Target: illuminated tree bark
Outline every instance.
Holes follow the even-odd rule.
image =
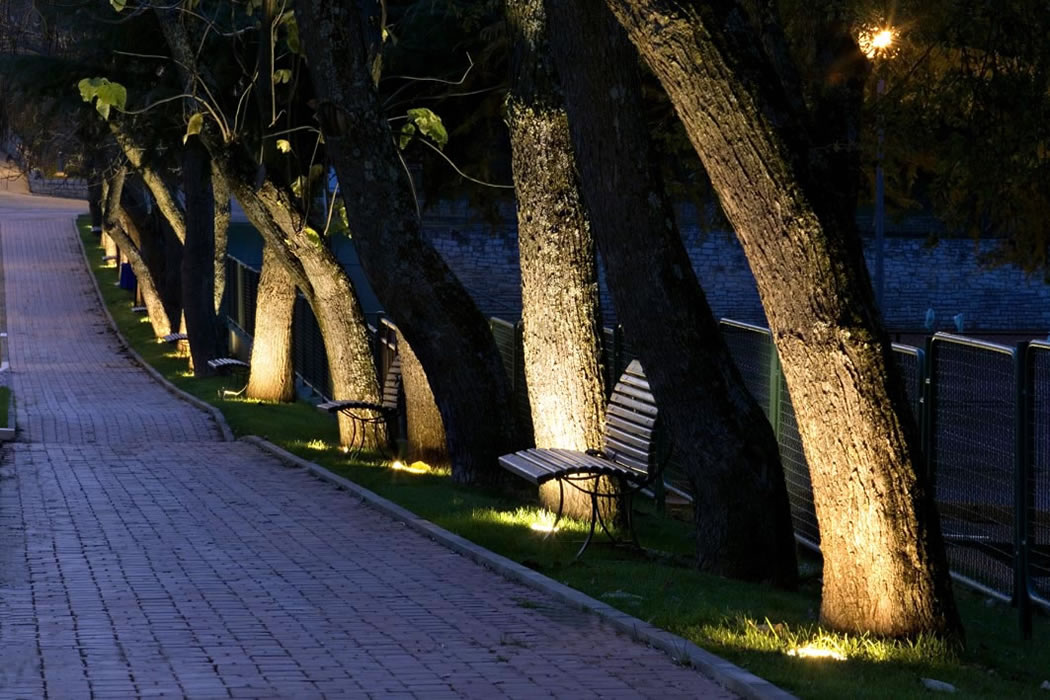
[[[535,444],[543,448],[589,449],[601,447],[604,412],[604,384],[601,371],[600,314],[594,241],[579,192],[567,120],[553,64],[549,57],[542,0],[507,0],[507,12],[515,43],[512,88],[506,104],[518,216],[518,239],[521,274],[524,359]]]
[[[353,399],[379,404],[381,396],[363,314],[348,276],[330,250],[308,233],[305,216],[287,191],[278,186],[266,175],[259,179],[260,169],[241,141],[226,143],[212,132],[207,122],[200,135],[223,179],[244,209],[249,220],[278,255],[308,300],[320,327],[328,358],[333,399]],[[174,8],[157,5],[154,9],[169,47],[189,90],[195,89],[198,80],[213,82],[206,67],[199,66],[192,43],[182,22],[183,18]],[[355,431],[349,417],[339,414],[340,441],[345,445],[354,438]],[[386,441],[384,430],[369,433],[365,446],[373,447]]]
[[[855,228],[822,193],[823,181],[808,161],[811,141],[804,120],[761,46],[745,8],[733,1],[606,0],[668,92],[748,257],[784,369],[810,469],[824,555],[822,621],[838,629],[890,636],[961,635],[932,494],[920,466],[918,437],[873,296]]]
[[[264,244],[262,266],[258,287],[254,329],[248,329],[253,335],[249,380],[245,393],[247,398],[277,402],[289,402],[295,399],[295,389],[292,356],[292,327],[296,288],[293,277],[285,267],[272,246]]]
[[[636,52],[608,10],[600,3],[569,3],[550,0],[551,43],[562,72],[573,140],[592,223],[606,264],[609,285],[628,341],[639,355],[679,460],[689,477],[695,498],[696,550],[700,568],[727,576],[793,584],[796,576],[795,549],[786,489],[775,436],[759,405],[749,394],[722,340],[717,323],[696,278],[675,223],[675,216],[652,157],[647,127],[641,112],[641,89]]]
[[[605,393],[601,364],[601,326],[595,243],[581,196],[569,135],[569,127],[557,75],[547,44],[547,22],[542,0],[507,0],[506,9],[514,45],[511,90],[506,103],[506,119],[509,128],[518,219],[518,239],[522,294],[523,356],[534,443],[539,448],[598,449],[602,447]],[[590,496],[577,489],[566,490],[564,512],[571,517],[591,518]],[[544,505],[556,508],[561,494],[553,483],[539,492]],[[615,518],[616,500],[603,498],[604,517]],[[606,480],[602,490],[612,492],[614,485]]]
[[[223,309],[223,301],[226,289],[226,263],[228,244],[228,231],[231,220],[231,202],[229,189],[223,177],[216,167],[212,163],[212,184],[215,206],[214,231],[214,309],[216,314],[221,316]]]
[[[420,460],[432,466],[447,466],[449,460],[445,436],[445,428],[426,374],[411,348],[399,331],[397,345],[401,361],[402,381],[405,398],[407,457],[410,461]]]
[[[126,174],[125,169],[119,169],[109,180],[102,208],[103,218],[103,231],[106,237],[120,246],[136,276],[138,286],[147,310],[148,317],[155,337],[163,337],[171,333],[171,324],[151,271],[144,261],[139,247],[133,238],[134,222],[121,205]],[[141,240],[141,234],[134,237]]]
[[[378,28],[367,21],[366,6],[357,0],[307,0],[294,6],[318,101],[318,112],[329,155],[339,177],[353,239],[363,267],[380,301],[416,354],[428,378],[442,416],[455,481],[472,482],[496,470],[496,459],[508,446],[510,407],[508,385],[492,333],[473,301],[432,246],[422,237],[410,180],[400,161],[388,122],[381,109],[372,78],[369,52],[382,43]]]

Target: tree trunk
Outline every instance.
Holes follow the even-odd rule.
[[[231,220],[231,202],[229,189],[221,174],[213,163],[212,168],[212,183],[215,205],[214,236],[214,307],[216,315],[221,318],[223,313],[223,305],[226,289],[226,263],[228,244],[228,231]]]
[[[206,362],[222,355],[220,351],[218,322],[214,309],[214,239],[215,207],[211,184],[211,167],[208,152],[197,138],[190,138],[184,150],[183,157],[183,188],[186,203],[185,212],[186,232],[181,263],[182,285],[182,304],[194,374],[199,377],[214,374]]]
[[[103,229],[108,239],[116,242],[120,246],[128,260],[136,276],[139,289],[146,307],[149,320],[155,337],[160,338],[171,333],[171,324],[158,291],[152,274],[145,262],[131,232],[136,225],[121,204],[126,173],[122,168],[110,178],[106,198],[103,204]],[[141,239],[141,233],[137,237]]]
[[[334,399],[353,399],[379,404],[381,397],[362,311],[348,276],[331,252],[309,233],[306,218],[288,190],[278,187],[246,152],[242,142],[227,143],[211,133],[213,127],[206,121],[200,136],[231,191],[237,198],[251,222],[283,262],[308,300],[321,328],[329,363]],[[179,14],[173,7],[154,6],[154,11],[188,89],[194,89],[197,80],[213,83],[207,66],[200,66]],[[354,438],[354,431],[350,420],[340,414],[340,440],[345,446]],[[385,441],[385,434],[376,433],[376,442]]]
[[[247,398],[277,402],[292,402],[295,397],[295,388],[292,355],[292,328],[296,289],[292,276],[284,266],[272,246],[266,244],[263,249],[262,268],[258,286],[254,329],[245,329],[253,334],[250,375],[245,394]]]
[[[793,585],[797,573],[788,499],[775,436],[759,405],[749,394],[731,358],[681,240],[673,210],[658,173],[641,110],[641,88],[635,51],[607,9],[600,3],[566,3],[551,1],[551,40],[559,65],[573,68],[562,73],[583,186],[607,270],[609,285],[628,341],[638,353],[658,405],[663,426],[668,430],[693,488],[698,564],[702,569],[737,578],[773,580],[783,585]],[[615,114],[615,127],[607,125],[607,115]]]
[[[402,381],[405,398],[407,461],[421,460],[431,466],[446,467],[449,462],[444,425],[427,377],[415,354],[402,335],[398,331],[397,346],[401,361]]]
[[[492,334],[472,299],[431,245],[422,237],[410,180],[399,159],[389,126],[379,104],[366,55],[366,11],[356,0],[313,0],[297,3],[295,10],[319,104],[319,115],[328,151],[339,177],[353,238],[363,267],[380,301],[410,344],[431,383],[443,419],[454,480],[470,483],[495,472],[497,456],[505,451],[510,439],[510,415],[509,387]],[[378,31],[367,40],[378,45]]]
[[[822,195],[823,183],[807,161],[811,141],[787,94],[740,7],[730,0],[673,3],[662,0],[606,0],[668,92],[748,257],[783,365],[810,470],[824,556],[822,621],[837,629],[889,636],[962,635],[932,495],[921,468],[918,436],[874,301],[856,230]]]
[[[539,448],[598,449],[602,447],[605,395],[601,348],[601,321],[595,244],[581,197],[569,135],[569,127],[557,74],[548,50],[547,23],[542,0],[507,0],[506,5],[514,43],[511,91],[506,102],[518,218],[518,239],[521,276],[524,367],[535,443]],[[588,495],[577,489],[568,489],[564,512],[571,517],[590,519],[592,505]],[[539,491],[546,506],[557,506],[557,490],[551,503],[551,489]],[[604,516],[615,519],[615,499],[602,499],[609,507]]]

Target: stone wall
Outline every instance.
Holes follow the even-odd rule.
[[[54,178],[34,177],[32,173],[28,180],[29,190],[35,194],[64,198],[88,200],[88,188],[85,180],[77,178]]]
[[[1038,275],[1030,278],[1014,266],[991,267],[981,264],[982,258],[996,247],[994,241],[977,243],[968,239],[944,239],[930,247],[924,237],[890,237],[885,240],[885,316],[891,331],[923,331],[928,308],[935,310],[935,330],[955,330],[954,316],[961,313],[964,332],[1033,332],[1041,335],[1050,331],[1050,287]],[[430,217],[426,225],[427,235],[474,295],[485,313],[513,320],[520,309],[519,277],[514,226],[492,226],[444,217]],[[716,316],[763,324],[764,317],[752,274],[735,236],[722,232],[702,232],[695,226],[682,230],[687,249]],[[866,241],[866,255],[870,266],[875,262],[872,241]],[[613,318],[606,290],[602,290],[608,317]]]

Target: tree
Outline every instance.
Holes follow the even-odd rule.
[[[342,189],[350,231],[362,264],[378,297],[419,360],[434,393],[444,425],[454,479],[463,483],[477,480],[494,471],[496,459],[508,446],[510,406],[508,385],[491,332],[476,305],[432,246],[422,237],[412,185],[398,155],[391,131],[377,99],[373,70],[377,66],[382,37],[380,28],[372,23],[363,4],[354,0],[305,0],[296,4],[295,11],[318,102],[318,119]]]
[[[670,96],[748,257],[785,371],[810,469],[824,557],[822,621],[837,629],[890,636],[961,635],[932,493],[921,469],[917,435],[874,300],[854,225],[822,193],[821,172],[810,163],[807,116],[798,112],[800,100],[761,44],[756,17],[768,28],[765,2],[745,4],[733,1],[606,0],[608,4]]]
[[[511,136],[512,160],[518,216],[518,243],[521,274],[524,365],[535,445],[543,448],[596,449],[601,447],[604,418],[605,389],[601,368],[601,325],[595,244],[581,197],[558,78],[547,47],[547,24],[542,0],[507,0],[507,13],[515,43],[511,92],[507,96],[506,117]]]
[[[379,389],[364,317],[348,275],[310,222],[311,188],[323,170],[310,161],[304,174],[292,174],[292,166],[268,168],[266,160],[258,161],[249,153],[247,142],[257,142],[265,156],[280,151],[269,131],[272,119],[260,114],[254,132],[236,133],[237,118],[222,116],[239,114],[237,104],[213,103],[214,95],[238,94],[237,86],[220,84],[217,73],[201,63],[196,46],[211,46],[204,41],[194,42],[177,8],[157,5],[153,8],[184,83],[186,93],[207,105],[208,121],[200,114],[194,128],[211,155],[213,163],[257,230],[290,272],[308,300],[321,330],[329,365],[333,399],[350,398],[378,404]],[[261,42],[272,42],[278,24],[289,21],[290,14],[263,18]],[[352,440],[355,432],[349,418],[339,415],[341,441],[345,444]],[[288,109],[280,111],[291,121],[297,112],[294,91],[301,82],[293,78]],[[284,81],[294,70],[281,68],[289,73],[268,72],[270,82]],[[369,434],[365,441],[380,443],[386,439],[381,430]],[[291,132],[307,131],[311,128],[293,121],[285,130]],[[254,59],[264,52],[254,51]],[[233,82],[243,76],[238,72]],[[204,32],[205,39],[214,33]]]
[[[279,254],[271,244],[265,244],[263,248],[262,267],[257,291],[255,323],[254,328],[247,330],[253,335],[249,381],[245,390],[245,397],[265,401],[288,402],[294,400],[295,390],[292,356],[292,331],[296,289],[293,276],[279,258]],[[265,313],[259,314],[260,309],[265,309]]]
[[[672,206],[663,186],[641,111],[641,86],[636,53],[606,8],[598,3],[549,2],[552,45],[563,78],[573,140],[589,210],[606,267],[607,278],[626,337],[639,356],[660,409],[661,421],[670,433],[693,490],[697,561],[702,569],[738,578],[771,580],[791,586],[796,578],[795,552],[786,490],[775,437],[757,402],[750,396],[733,362],[692,268],[678,231]]]

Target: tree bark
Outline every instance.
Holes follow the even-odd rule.
[[[295,388],[292,355],[292,328],[296,289],[293,278],[281,261],[273,246],[264,243],[262,266],[258,287],[254,329],[245,329],[253,334],[249,381],[245,392],[246,398],[277,402],[290,402],[295,400]]]
[[[601,447],[604,416],[605,391],[601,367],[601,327],[595,244],[581,198],[564,105],[547,45],[547,24],[542,0],[507,0],[507,12],[515,44],[511,90],[506,103],[518,217],[518,235],[522,291],[522,312],[525,371],[536,447],[582,450]]]
[[[275,184],[246,152],[242,142],[225,142],[212,133],[212,126],[206,121],[200,137],[231,191],[236,196],[251,222],[283,262],[308,300],[321,329],[329,364],[333,399],[354,399],[378,404],[381,396],[362,311],[348,276],[331,252],[307,232],[309,223],[289,192]],[[210,82],[212,91],[219,89],[210,78],[210,71],[198,64],[189,37],[176,9],[156,5],[154,11],[189,92],[196,89],[198,80]],[[339,414],[340,440],[345,446],[354,438],[354,431],[350,418]],[[367,447],[386,441],[384,431],[369,432]]]
[[[731,358],[681,240],[673,210],[658,173],[641,110],[641,86],[635,50],[602,3],[571,3],[549,0],[551,40],[559,65],[573,67],[562,72],[573,137],[585,194],[605,263],[610,287],[628,342],[637,350],[658,405],[663,426],[668,430],[693,488],[697,560],[701,569],[736,578],[772,580],[782,585],[793,585],[797,573],[788,499],[775,436],[758,403],[750,396]]]
[[[595,242],[581,196],[559,79],[548,46],[547,19],[542,0],[507,0],[506,9],[513,41],[512,84],[506,103],[506,118],[509,129],[518,220],[518,238],[521,278],[524,370],[536,447],[581,450],[602,448],[605,396],[601,348],[601,320]],[[568,489],[563,512],[571,517],[590,519],[592,505],[589,495],[577,489]],[[558,489],[540,489],[540,500],[549,507],[558,507]],[[602,499],[608,521],[616,518],[616,499]],[[605,479],[601,490],[611,493],[616,486]]]
[[[222,175],[213,164],[211,177],[215,206],[214,231],[214,309],[217,316],[222,317],[224,300],[226,289],[226,263],[228,244],[228,232],[231,219],[231,202],[229,189]]]
[[[208,376],[215,372],[208,366],[207,361],[221,356],[219,327],[214,308],[214,245],[215,205],[211,185],[211,166],[208,152],[197,138],[190,138],[183,152],[183,188],[186,203],[185,214],[186,229],[181,263],[182,279],[182,304],[189,340],[190,355],[195,376]]]
[[[922,472],[917,430],[911,420],[903,384],[896,375],[889,342],[876,309],[857,233],[822,196],[823,182],[807,161],[811,139],[741,9],[734,1],[606,0],[668,92],[748,257],[784,368],[810,469],[824,557],[822,621],[835,629],[901,637],[921,634],[962,635],[931,491]]]
[[[445,467],[450,463],[445,439],[446,431],[426,374],[414,353],[399,331],[396,346],[401,360],[402,382],[405,399],[407,453],[404,457],[411,462],[420,460],[434,467]]]
[[[435,250],[422,237],[409,177],[401,164],[388,123],[381,110],[366,55],[366,10],[357,0],[311,0],[297,3],[295,10],[318,101],[318,111],[327,149],[339,177],[353,238],[362,265],[380,301],[415,352],[430,382],[443,420],[454,480],[469,483],[494,473],[497,458],[509,444],[511,415],[508,384],[491,331],[471,298]]]
[[[126,174],[122,168],[110,178],[102,208],[103,216],[103,229],[108,239],[113,240],[120,247],[127,258],[137,279],[138,286],[147,310],[147,314],[155,337],[160,338],[171,333],[171,324],[151,271],[146,264],[139,247],[133,239],[132,231],[135,224],[121,204]],[[141,239],[140,233],[137,238]]]

